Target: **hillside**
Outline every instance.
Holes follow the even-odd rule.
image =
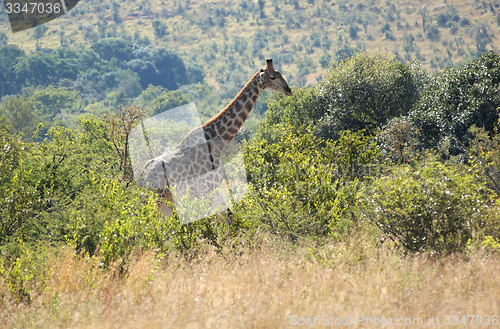
[[[104,37],[120,37],[154,47],[165,47],[177,51],[184,61],[197,63],[205,69],[207,83],[223,88],[243,84],[251,73],[261,66],[265,57],[273,57],[277,65],[286,73],[291,85],[298,86],[315,83],[324,72],[328,62],[358,50],[390,52],[396,54],[403,62],[420,61],[424,69],[435,70],[476,58],[487,49],[498,51],[497,34],[500,22],[500,0],[466,2],[455,0],[445,1],[388,1],[380,3],[366,1],[296,0],[221,1],[193,0],[179,2],[173,0],[113,1],[82,0],[68,15],[47,24],[49,31],[37,41],[40,48],[57,48],[63,45],[88,48],[92,43]],[[0,40],[7,38],[8,43],[16,44],[28,52],[37,49],[32,30],[12,34],[6,15],[3,10],[0,19]]]

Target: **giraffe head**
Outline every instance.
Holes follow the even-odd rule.
[[[267,66],[265,69],[261,69],[261,76],[264,82],[264,88],[270,88],[283,93],[288,96],[292,96],[292,92],[287,83],[284,79],[279,71],[274,70],[271,58],[266,60]]]

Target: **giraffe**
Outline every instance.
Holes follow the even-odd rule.
[[[220,159],[224,151],[243,124],[253,107],[260,94],[264,89],[269,88],[283,93],[288,96],[293,95],[291,90],[279,71],[276,71],[273,67],[272,59],[266,59],[266,67],[254,74],[249,81],[232,101],[220,112],[201,126],[194,129],[173,149],[147,162],[138,176],[138,183],[142,186],[147,186],[155,190],[159,194],[159,198],[173,203],[174,199],[170,187],[176,186],[176,195],[182,195],[189,191],[190,195],[194,193],[204,197],[219,187],[225,177],[223,169],[220,163]],[[161,200],[157,209],[165,216],[169,218],[172,214],[172,210]],[[226,217],[228,228],[231,224],[230,208]],[[191,185],[193,178],[197,183]]]

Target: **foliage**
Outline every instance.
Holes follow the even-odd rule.
[[[48,280],[51,270],[48,266],[46,259],[47,253],[47,249],[40,244],[32,246],[25,244],[22,240],[18,240],[15,251],[10,255],[5,249],[1,251],[2,255],[0,258],[0,277],[10,293],[12,300],[17,304],[22,303],[29,304],[35,296],[36,297],[49,289]],[[38,295],[33,296],[34,292]]]
[[[49,115],[53,119],[58,114],[62,112],[72,113],[80,111],[82,105],[80,96],[76,90],[71,91],[64,87],[59,88],[55,88],[51,85],[46,88],[34,90],[29,99],[32,103],[35,110],[42,115]]]
[[[131,98],[137,97],[142,91],[150,85],[162,86],[170,90],[175,90],[183,84],[203,82],[204,74],[202,67],[193,62],[187,67],[181,58],[173,51],[162,48],[152,49],[134,44],[121,38],[105,38],[94,43],[90,49],[80,51],[70,48],[60,48],[50,53],[38,52],[28,55],[18,48],[10,45],[0,47],[0,72],[0,96],[21,92],[22,88],[30,87],[23,91],[23,95],[34,94],[37,88],[54,88],[45,90],[53,94],[63,92],[59,87],[64,87],[70,92],[78,91],[81,97],[85,103],[101,101],[107,97],[114,106],[121,104],[131,103]],[[57,108],[60,104],[54,104]]]
[[[338,167],[342,172],[343,179],[351,181],[364,178],[366,176],[376,176],[380,170],[380,167],[383,163],[377,144],[372,137],[366,136],[363,131],[357,132],[352,132],[347,130],[339,132],[339,138],[334,143],[332,147],[325,146],[325,154],[328,159]]]
[[[164,87],[170,90],[176,90],[181,85],[188,83],[187,70],[186,66],[181,58],[177,54],[170,50],[164,48],[150,49],[142,46],[134,45],[134,49],[131,55],[133,55],[125,64],[125,66],[138,74],[142,88],[146,89],[150,84]],[[202,81],[193,81],[197,83]]]
[[[340,184],[333,170],[329,170],[322,156],[318,151],[320,142],[309,135],[297,136],[285,128],[281,130],[280,142],[276,144],[270,144],[265,141],[256,142],[245,148],[245,156],[247,163],[249,181],[252,185],[252,192],[247,200],[246,212],[255,216],[266,225],[270,232],[286,236],[295,241],[299,235],[325,235],[328,231],[328,224],[336,222],[342,210],[339,203],[336,187]]]
[[[33,30],[33,37],[36,41],[36,49],[39,50],[38,42],[40,38],[42,38],[48,30],[48,27],[45,25],[38,25],[40,26],[36,26]]]
[[[54,241],[62,241],[68,210],[72,206],[72,202],[82,193],[90,183],[88,174],[92,170],[97,170],[103,175],[114,176],[112,153],[112,147],[107,139],[107,133],[104,125],[94,117],[90,116],[81,120],[82,127],[76,130],[60,127],[51,128],[48,133],[50,140],[45,140],[40,144],[36,146],[32,143],[24,143],[20,142],[6,131],[2,133],[3,146],[2,163],[2,178],[0,189],[2,218],[1,227],[2,231],[0,244],[15,240],[18,236],[28,241],[43,239],[48,239]],[[83,131],[84,127],[93,131]]]
[[[10,134],[2,127],[0,127],[0,140],[1,140],[0,159],[0,245],[12,240],[16,237],[21,237],[32,230],[33,226],[31,220],[40,209],[42,203],[39,189],[35,186],[29,184],[33,169],[25,165],[33,151],[33,145],[18,141],[16,137]]]
[[[494,237],[487,235],[487,237],[486,235],[481,243],[482,247],[483,247],[487,250],[493,252],[500,252],[500,239],[495,239]]]
[[[167,32],[167,25],[162,22],[158,20],[154,20],[152,23],[152,24],[154,31],[155,36],[160,39],[164,37]]]
[[[469,131],[474,138],[471,140],[469,150],[468,150],[473,162],[479,169],[479,174],[489,188],[493,190],[500,195],[500,135],[495,131],[490,136],[484,128],[479,128],[472,126]]]
[[[141,107],[133,106],[127,106],[118,109],[117,113],[104,117],[108,131],[108,135],[117,156],[120,160],[120,169],[123,173],[123,180],[128,181],[133,181],[133,175],[132,166],[130,159],[129,137],[132,130],[145,115],[145,111]]]
[[[25,55],[24,51],[19,48],[19,47],[11,45],[0,46],[0,58],[2,59],[0,62],[0,98],[5,95],[13,94],[19,91],[19,86],[17,85],[15,68],[17,64]]]
[[[492,52],[487,52],[477,60],[468,62],[462,68],[449,68],[431,78],[425,85],[419,101],[408,115],[411,121],[422,130],[421,139],[425,147],[437,147],[442,139],[446,136],[452,136],[465,144],[469,138],[468,129],[473,125],[484,128],[488,131],[492,131],[494,125],[498,119],[498,114],[497,110],[500,106],[500,56]]]
[[[403,116],[391,119],[381,130],[377,136],[377,140],[382,152],[388,160],[394,163],[408,163],[417,157],[421,150],[421,146],[419,140],[420,132],[410,120]]]
[[[476,45],[477,49],[481,51],[486,51],[486,46],[487,44],[492,42],[492,39],[494,35],[488,24],[484,23],[485,22],[480,22],[469,30],[469,32],[472,36]]]
[[[360,133],[342,132],[338,141],[334,142],[328,140],[324,141],[307,132],[305,127],[295,129],[289,124],[269,126],[269,131],[274,131],[275,135],[270,137],[271,141],[258,139],[249,143],[244,149],[248,180],[253,188],[244,206],[246,212],[264,223],[271,232],[286,236],[294,241],[300,235],[319,236],[334,232],[338,220],[348,207],[355,204],[356,186],[359,179],[375,174],[374,169],[378,153],[375,143]]]
[[[47,116],[43,117],[40,112],[35,110],[33,102],[21,96],[15,97],[7,97],[0,105],[0,116],[5,120],[4,124],[4,128],[8,130],[13,135],[19,135],[25,142],[31,139],[39,123],[43,122],[49,125]]]
[[[372,54],[365,53],[359,54],[330,67],[322,82],[318,86],[318,94],[327,114],[333,131],[348,130],[358,131],[364,129],[370,134],[375,132],[377,128],[387,123],[391,118],[408,113],[413,104],[418,98],[418,87],[413,68],[400,63],[392,56],[380,54]]]
[[[21,85],[34,86],[47,86],[50,84],[57,84],[62,79],[68,79],[73,80],[77,77],[79,69],[78,64],[75,60],[71,60],[67,58],[62,58],[55,55],[48,55],[38,52],[21,59],[15,68],[16,79]]]
[[[95,43],[91,47],[91,49],[98,54],[101,59],[108,61],[115,58],[119,61],[123,62],[127,62],[133,58],[133,47],[132,43],[120,38],[104,38]]]
[[[189,95],[176,90],[177,91],[173,91],[163,92],[159,95],[150,103],[149,107],[152,107],[151,115],[155,115],[174,108],[190,103]]]
[[[367,217],[375,224],[390,238],[407,251],[414,252],[422,250],[428,250],[447,253],[464,250],[469,239],[484,225],[485,219],[488,214],[488,205],[494,196],[486,186],[475,178],[474,172],[446,166],[438,162],[431,162],[417,167],[401,167],[392,174],[374,181],[373,186],[367,186],[365,191],[366,201],[372,208]]]
[[[289,97],[279,93],[274,94],[268,101],[268,109],[266,112],[265,120],[259,129],[259,133],[261,137],[271,141],[272,139],[271,135],[275,133],[271,127],[277,124],[287,122],[296,128],[305,125],[316,125],[324,114],[318,98],[316,89],[311,87],[303,87],[293,91],[293,96]]]
[[[146,206],[138,191],[128,190],[116,182],[99,178],[93,174],[92,181],[92,192],[97,194],[97,198],[93,198],[93,207],[80,210],[72,215],[69,230],[73,241],[78,242],[82,245],[86,243],[85,239],[94,239],[94,243],[99,242],[99,254],[107,267],[112,261],[121,260],[124,266],[128,258],[135,249],[148,249],[162,244],[166,237],[167,231],[162,223],[160,216],[156,211],[156,203],[154,197],[150,193]],[[94,227],[90,232],[85,232],[85,227],[90,217],[101,227]],[[89,233],[98,236],[88,236]]]

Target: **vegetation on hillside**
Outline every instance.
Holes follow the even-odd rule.
[[[180,2],[175,0],[131,1],[118,0],[109,2],[92,0],[80,3],[66,15],[45,25],[47,30],[27,30],[14,35],[10,32],[6,14],[0,14],[0,42],[16,44],[28,52],[43,50],[49,52],[59,47],[87,48],[102,38],[119,38],[154,48],[176,49],[183,60],[189,65],[196,63],[205,67],[209,83],[223,90],[244,81],[266,57],[273,57],[286,72],[293,85],[313,84],[325,72],[329,62],[360,51],[381,51],[394,54],[407,63],[416,60],[423,63],[423,68],[435,70],[475,59],[487,50],[499,51],[497,37],[500,24],[500,2],[496,0],[466,2],[454,0],[444,2],[436,1],[419,2],[401,1],[372,2],[364,0],[298,0],[222,1],[192,0]]]

